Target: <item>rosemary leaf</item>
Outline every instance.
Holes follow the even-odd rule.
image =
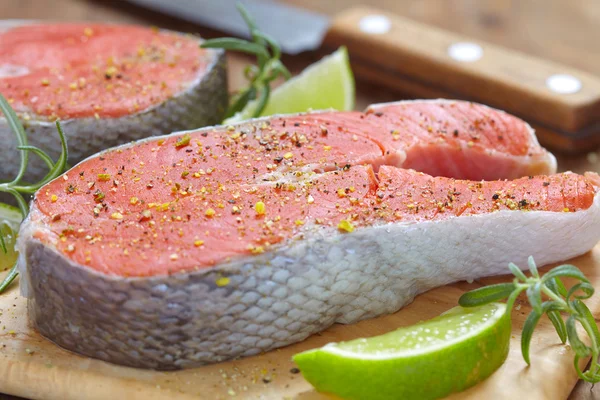
[[[254,19],[244,6],[240,3],[239,2],[235,4],[238,11],[248,26],[251,32],[252,31],[257,31],[258,29],[257,25]]]
[[[3,253],[6,254],[8,253],[8,251],[4,237],[1,231],[0,234],[0,247]]]
[[[568,291],[566,296],[565,297],[568,302],[570,299],[576,292],[581,291],[585,294],[583,295],[579,295],[574,297],[577,299],[587,299],[591,297],[594,293],[595,291],[593,287],[590,283],[584,282],[582,282],[575,285]]]
[[[568,292],[561,280],[557,277],[553,278],[545,281],[545,285],[554,293],[559,296],[566,297]]]
[[[559,312],[555,310],[551,310],[546,312],[546,314],[552,323],[562,343],[565,345],[567,338],[566,326]]]
[[[256,89],[252,86],[245,90],[240,93],[236,99],[228,109],[225,118],[228,118],[232,116],[236,113],[242,110],[247,103],[252,100],[256,98]]]
[[[586,345],[581,340],[578,335],[576,327],[576,319],[574,315],[570,315],[567,319],[566,323],[566,327],[568,339],[571,347],[579,357],[586,357],[590,355],[591,349]]]
[[[542,313],[552,312],[557,311],[563,311],[564,307],[560,302],[556,301],[545,301],[542,305]]]
[[[518,296],[525,290],[526,290],[526,287],[520,286],[517,289],[512,292],[508,298],[507,303],[507,310],[512,310],[514,304]]]
[[[559,294],[564,297],[566,297],[568,292],[564,284],[560,278],[559,277],[555,277],[553,280],[556,282]]]
[[[591,312],[587,306],[579,299],[576,299],[570,302],[572,307],[578,314],[578,320],[582,325],[590,337],[594,342],[596,346],[600,346],[600,332],[597,325],[595,320]]]
[[[18,117],[4,96],[0,94],[0,109],[4,115],[7,122],[17,139],[18,146],[26,146],[28,145],[26,132]],[[23,177],[26,171],[28,164],[28,150],[20,150],[21,159],[20,162],[20,167],[17,175],[10,184],[14,184],[20,181]]]
[[[289,79],[291,78],[291,74],[290,72],[284,64],[278,61],[277,60],[276,66],[275,68],[282,74],[285,79]]]
[[[538,310],[534,309],[529,315],[524,324],[521,337],[521,347],[522,355],[526,363],[530,366],[530,359],[529,352],[531,339],[533,335],[533,332],[539,321],[542,315]]]
[[[255,110],[254,109],[253,117],[257,117],[261,115],[262,112],[266,106],[268,99],[270,95],[270,87],[267,83],[262,89],[258,100],[258,103]]]
[[[561,308],[559,302],[549,301],[545,303],[538,308],[534,308],[526,320],[523,329],[521,339],[521,348],[523,357],[527,364],[530,365],[529,349],[531,340],[534,330],[543,314],[544,313],[548,314],[554,326],[555,323],[550,315],[552,313],[558,313],[558,321],[555,322],[560,326],[556,329],[562,341],[563,339],[563,332],[566,340],[566,328],[563,330],[564,324],[557,310]]]
[[[595,371],[594,371],[589,370],[579,376],[584,380],[593,384],[600,382],[600,375],[597,370]],[[576,355],[575,363],[579,364],[579,359]],[[579,374],[581,372],[578,367],[576,370],[577,370]]]
[[[27,215],[29,211],[29,209],[28,205],[26,201],[23,197],[18,191],[11,187],[10,187],[3,190],[1,191],[3,191],[10,194],[14,197],[17,202],[17,204],[22,215],[24,220]]]
[[[10,285],[18,275],[17,263],[16,265],[16,262],[11,269],[8,274],[0,284],[0,293],[3,293]]]
[[[35,154],[42,159],[48,168],[50,169],[53,167],[54,163],[50,156],[49,156],[42,150],[34,146],[17,146],[18,151],[19,150],[25,150],[31,152]]]
[[[513,263],[509,263],[509,268],[513,274],[514,276],[523,281],[524,281],[527,279],[525,275],[520,269],[520,268]]]
[[[260,55],[268,58],[269,55],[264,47],[258,44],[241,39],[235,38],[218,38],[216,39],[211,39],[207,40],[202,43],[202,47],[207,48],[220,48],[228,50],[238,51],[251,54]]]
[[[576,371],[580,378],[581,378],[589,382],[595,382],[593,381],[589,381],[587,378],[586,380],[587,373],[582,372],[579,366],[580,360],[581,358],[577,353],[574,358],[574,366]]]
[[[21,193],[32,194],[36,192],[40,188],[54,179],[64,172],[67,168],[68,152],[67,141],[59,121],[56,121],[56,126],[61,144],[61,153],[57,161],[42,180],[34,184],[19,186],[15,186],[14,188]]]
[[[459,299],[459,304],[463,307],[471,307],[480,306],[507,298],[515,289],[514,283],[501,283],[499,284],[491,285],[473,290],[462,295]]]
[[[529,301],[532,307],[537,313],[541,315],[542,313],[541,285],[541,282],[537,282],[528,288],[526,292]]]
[[[534,276],[536,278],[540,278],[539,273],[537,269],[537,267],[534,260],[532,256],[528,257],[528,266],[533,277]]]
[[[581,271],[576,267],[572,265],[566,264],[557,267],[546,273],[542,279],[544,282],[550,279],[557,277],[569,277],[577,279],[583,282],[589,283],[589,281]]]
[[[269,45],[273,53],[273,58],[278,59],[281,57],[281,50],[279,44],[269,35],[265,33],[255,30],[254,32],[254,36],[263,40]]]

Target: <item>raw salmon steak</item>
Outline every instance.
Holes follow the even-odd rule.
[[[69,144],[69,163],[72,165],[103,149],[149,136],[220,123],[227,104],[227,92],[224,51],[199,48],[200,39],[189,35],[137,26],[98,24],[50,24],[8,20],[0,22],[0,90],[25,123],[30,143],[46,150],[56,160],[61,151],[54,121],[60,118]],[[3,144],[0,150],[3,163],[0,179],[13,179],[19,165],[19,153],[15,151],[16,141],[6,121],[0,114],[0,140]],[[47,172],[44,162],[31,155],[29,180],[41,179]]]
[[[29,301],[31,321],[43,335],[71,351],[119,364],[145,368],[177,369],[251,355],[297,342],[338,322],[347,324],[398,310],[423,291],[452,282],[506,273],[509,261],[523,266],[531,254],[540,265],[567,259],[590,250],[600,238],[599,176],[555,173],[555,158],[539,146],[528,124],[503,112],[472,103],[437,100],[374,105],[365,112],[327,112],[257,119],[227,127],[219,126],[148,139],[112,149],[84,161],[36,193],[31,212],[20,233],[22,284]]]

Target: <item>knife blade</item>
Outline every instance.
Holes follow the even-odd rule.
[[[286,53],[295,54],[308,50],[329,51],[343,45],[348,48],[354,73],[363,80],[378,83],[414,97],[442,97],[472,100],[505,110],[521,117],[533,124],[543,145],[567,152],[580,152],[600,145],[600,78],[582,71],[424,24],[384,11],[366,7],[359,7],[343,10],[331,18],[272,0],[241,0],[255,18],[260,29],[274,37]],[[247,26],[237,12],[234,0],[126,0],[132,3],[238,36],[248,37]]]
[[[280,45],[284,53],[294,55],[306,51],[316,50],[320,45],[329,25],[329,17],[311,11],[269,0],[240,0],[255,19],[261,30],[274,38]],[[195,23],[239,37],[249,38],[248,28],[236,8],[236,0],[172,0],[168,1],[160,0],[126,0],[131,3]]]

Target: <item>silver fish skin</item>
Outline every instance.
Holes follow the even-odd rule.
[[[261,353],[297,342],[336,323],[348,324],[397,311],[412,301],[417,294],[453,282],[507,273],[509,261],[525,268],[527,256],[534,255],[539,266],[569,259],[589,251],[600,239],[600,195],[596,195],[593,205],[587,210],[574,213],[508,211],[413,224],[390,224],[366,228],[349,235],[309,228],[304,238],[279,249],[192,273],[144,278],[125,278],[108,276],[78,265],[27,235],[27,229],[36,229],[29,222],[21,240],[29,285],[29,316],[38,331],[62,347],[91,357],[134,367],[167,370],[193,367]],[[224,275],[231,280],[226,287],[216,286],[216,280]]]

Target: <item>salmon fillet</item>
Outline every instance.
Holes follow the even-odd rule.
[[[137,26],[98,24],[52,24],[29,21],[0,21],[0,92],[6,97],[25,123],[31,144],[44,149],[56,159],[60,153],[60,145],[54,123],[59,118],[62,122],[70,146],[69,163],[74,164],[103,149],[152,135],[219,123],[227,105],[227,92],[224,53],[218,50],[199,49],[200,38],[182,34]],[[16,141],[4,118],[0,117],[0,139],[4,144],[0,153],[5,163],[0,178],[12,178],[18,167],[18,152],[14,151]],[[29,179],[41,179],[47,171],[44,163],[32,155]]]
[[[335,323],[351,323],[398,310],[423,291],[452,282],[505,273],[509,261],[523,265],[530,254],[541,265],[571,258],[590,250],[600,238],[599,177],[595,174],[555,174],[555,158],[539,146],[529,125],[511,115],[474,103],[438,100],[391,103],[373,106],[365,112],[328,112],[258,119],[227,127],[220,126],[139,141],[93,156],[38,191],[20,234],[22,287],[29,300],[31,321],[42,334],[69,350],[115,363],[145,368],[178,369],[250,355],[294,343]]]

